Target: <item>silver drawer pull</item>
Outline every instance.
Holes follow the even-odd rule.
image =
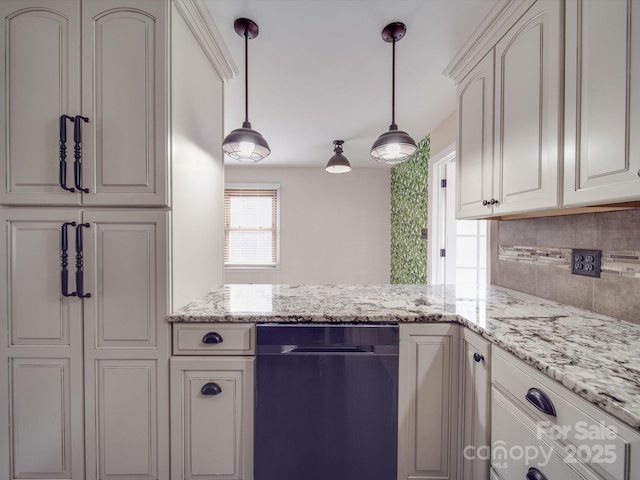
[[[222,339],[221,335],[216,332],[208,332],[203,338],[202,342],[206,344],[218,344],[223,342],[223,337]]]
[[[533,405],[539,410],[548,415],[556,417],[556,412],[553,404],[549,397],[545,393],[540,390],[536,388],[530,388],[526,395],[526,400]]]

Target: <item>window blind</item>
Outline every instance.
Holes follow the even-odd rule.
[[[226,267],[274,267],[278,266],[278,199],[278,189],[229,188],[225,190],[224,204],[225,208],[225,228],[224,261]]]

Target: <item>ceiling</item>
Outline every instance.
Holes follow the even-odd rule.
[[[389,22],[400,21],[407,25],[407,34],[396,46],[396,124],[418,142],[455,110],[455,93],[453,81],[443,75],[443,71],[498,0],[205,0],[217,27],[240,72],[240,76],[233,79],[225,86],[225,134],[241,126],[244,116],[244,40],[233,31],[235,18],[244,17],[254,20],[259,26],[259,37],[249,41],[249,118],[253,128],[261,133],[269,143],[272,153],[256,166],[324,167],[333,153],[333,140],[344,140],[344,153],[354,168],[379,166],[368,154],[376,137],[388,130],[391,120],[391,72],[392,46],[381,39],[381,31]],[[225,158],[226,165],[240,165],[236,161]]]

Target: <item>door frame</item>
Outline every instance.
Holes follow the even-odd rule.
[[[451,242],[456,242],[456,227],[455,222],[447,224],[446,232],[438,232],[437,225],[442,223],[447,215],[446,204],[455,210],[455,192],[457,175],[445,174],[448,181],[447,187],[443,193],[439,183],[443,177],[441,170],[448,164],[456,164],[455,160],[457,155],[456,144],[452,143],[440,151],[433,157],[429,159],[428,176],[428,237],[427,260],[427,284],[446,283],[446,271],[451,268],[455,269],[455,247],[451,249]],[[486,242],[486,275],[487,285],[491,285],[491,223],[486,219],[487,223]],[[440,261],[439,251],[442,247],[448,250],[447,262]],[[437,231],[438,237],[433,236]]]
[[[443,283],[445,278],[445,271],[442,265],[442,262],[438,261],[440,248],[446,248],[446,232],[444,237],[434,238],[434,233],[437,231],[436,226],[443,218],[446,214],[445,207],[446,203],[443,199],[440,184],[441,177],[440,172],[440,167],[456,158],[456,144],[452,143],[443,149],[436,155],[429,159],[428,174],[428,238],[427,261],[427,283],[432,284]]]

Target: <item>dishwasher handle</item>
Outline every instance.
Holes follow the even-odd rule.
[[[346,354],[351,353],[366,354],[370,354],[374,352],[374,346],[309,346],[283,345],[281,351],[282,354]]]

